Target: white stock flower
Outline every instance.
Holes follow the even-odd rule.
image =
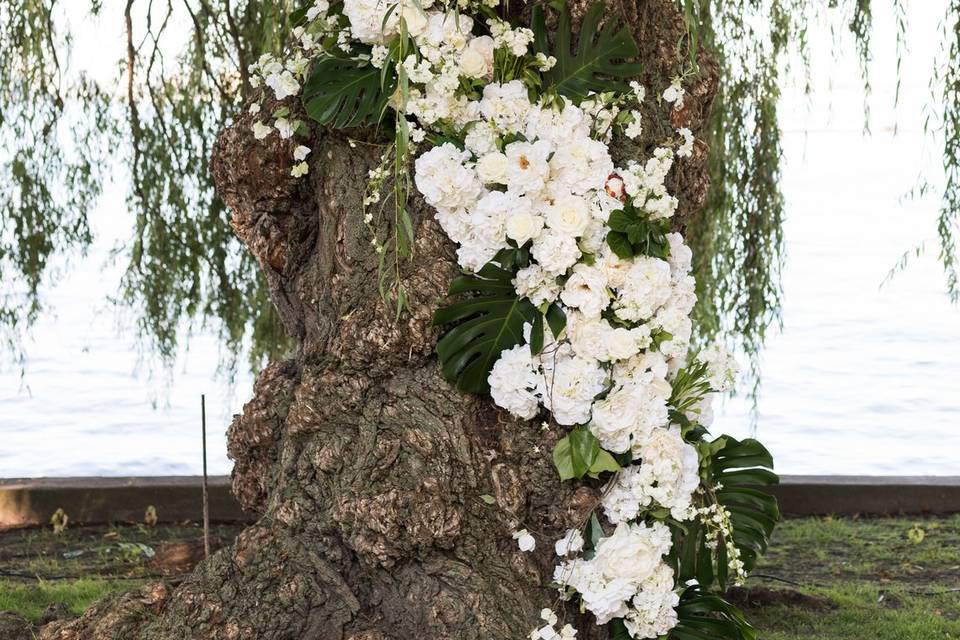
[[[421,38],[426,42],[436,48],[449,47],[457,51],[467,45],[474,23],[473,19],[469,16],[459,12],[440,11],[430,13],[427,26]]]

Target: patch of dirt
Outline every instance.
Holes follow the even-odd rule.
[[[824,611],[836,609],[837,605],[831,600],[824,597],[809,595],[793,589],[773,589],[762,587],[731,587],[726,593],[726,599],[733,604],[743,609],[759,608],[779,604],[815,611]]]
[[[59,534],[54,534],[49,527],[16,530],[0,533],[0,578],[11,580],[50,580],[105,577],[110,578],[128,578],[173,577],[187,573],[203,558],[203,544],[202,529],[192,522],[174,525],[160,525],[152,527],[141,525],[71,527]],[[229,544],[243,526],[236,525],[217,525],[211,527],[211,552]]]

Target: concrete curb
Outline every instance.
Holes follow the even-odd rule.
[[[175,522],[201,519],[201,479],[195,476],[110,478],[90,477],[17,479],[0,479],[0,529],[46,524],[56,509],[63,508],[74,523],[142,522],[147,505],[154,505],[162,522]],[[870,476],[782,476],[780,485],[770,489],[780,502],[782,512],[788,516],[836,515],[840,516],[863,515],[940,514],[960,512],[960,477]],[[230,492],[230,481],[228,476],[210,477],[210,511],[212,520],[222,522],[248,522],[254,517],[242,511]]]
[[[0,530],[48,523],[51,516],[58,508],[63,508],[72,523],[96,524],[142,522],[148,505],[154,506],[161,522],[199,521],[202,517],[201,476],[169,476],[165,477],[136,477],[114,478],[91,477],[15,479],[0,479]],[[237,522],[252,521],[253,517],[242,510],[230,491],[230,478],[226,476],[209,477],[210,520],[216,522]]]

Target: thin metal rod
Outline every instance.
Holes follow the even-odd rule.
[[[202,429],[203,472],[202,496],[203,504],[203,525],[204,547],[204,558],[209,557],[210,551],[209,519],[208,480],[207,464],[206,429],[205,402],[205,395],[201,394]]]

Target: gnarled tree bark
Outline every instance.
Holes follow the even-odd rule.
[[[258,377],[253,398],[229,428],[229,452],[234,461],[233,490],[245,507],[259,513],[259,520],[175,587],[161,582],[97,603],[76,621],[49,624],[39,634],[46,640],[138,639],[378,640],[435,639],[489,640],[524,637],[537,624],[539,609],[556,604],[556,592],[548,587],[555,561],[552,542],[581,522],[598,501],[598,486],[559,482],[549,454],[562,433],[500,414],[488,399],[461,394],[442,378],[432,349],[439,334],[430,319],[457,270],[452,246],[417,195],[410,204],[416,227],[415,258],[403,264],[411,308],[396,321],[394,309],[377,295],[377,257],[362,221],[361,201],[368,171],[379,162],[379,150],[334,132],[317,132],[307,178],[290,178],[292,140],[253,140],[250,116],[243,116],[220,136],[211,164],[219,193],[232,210],[235,232],[263,266],[279,316],[299,347],[291,359],[269,365]],[[608,18],[628,23],[641,47],[647,87],[662,90],[685,61],[685,28],[672,0],[640,0],[638,6],[611,6]],[[716,88],[716,66],[701,53],[699,70],[681,111],[649,113],[643,143],[620,151],[644,157],[677,126],[700,130]],[[670,188],[682,203],[678,220],[702,204],[706,189],[705,149],[701,143],[691,158],[677,164]],[[539,544],[534,553],[519,553],[510,532],[522,527],[534,532]],[[603,637],[605,631],[579,620],[572,607],[564,613],[586,639]],[[497,500],[493,506],[480,498],[487,493]]]

